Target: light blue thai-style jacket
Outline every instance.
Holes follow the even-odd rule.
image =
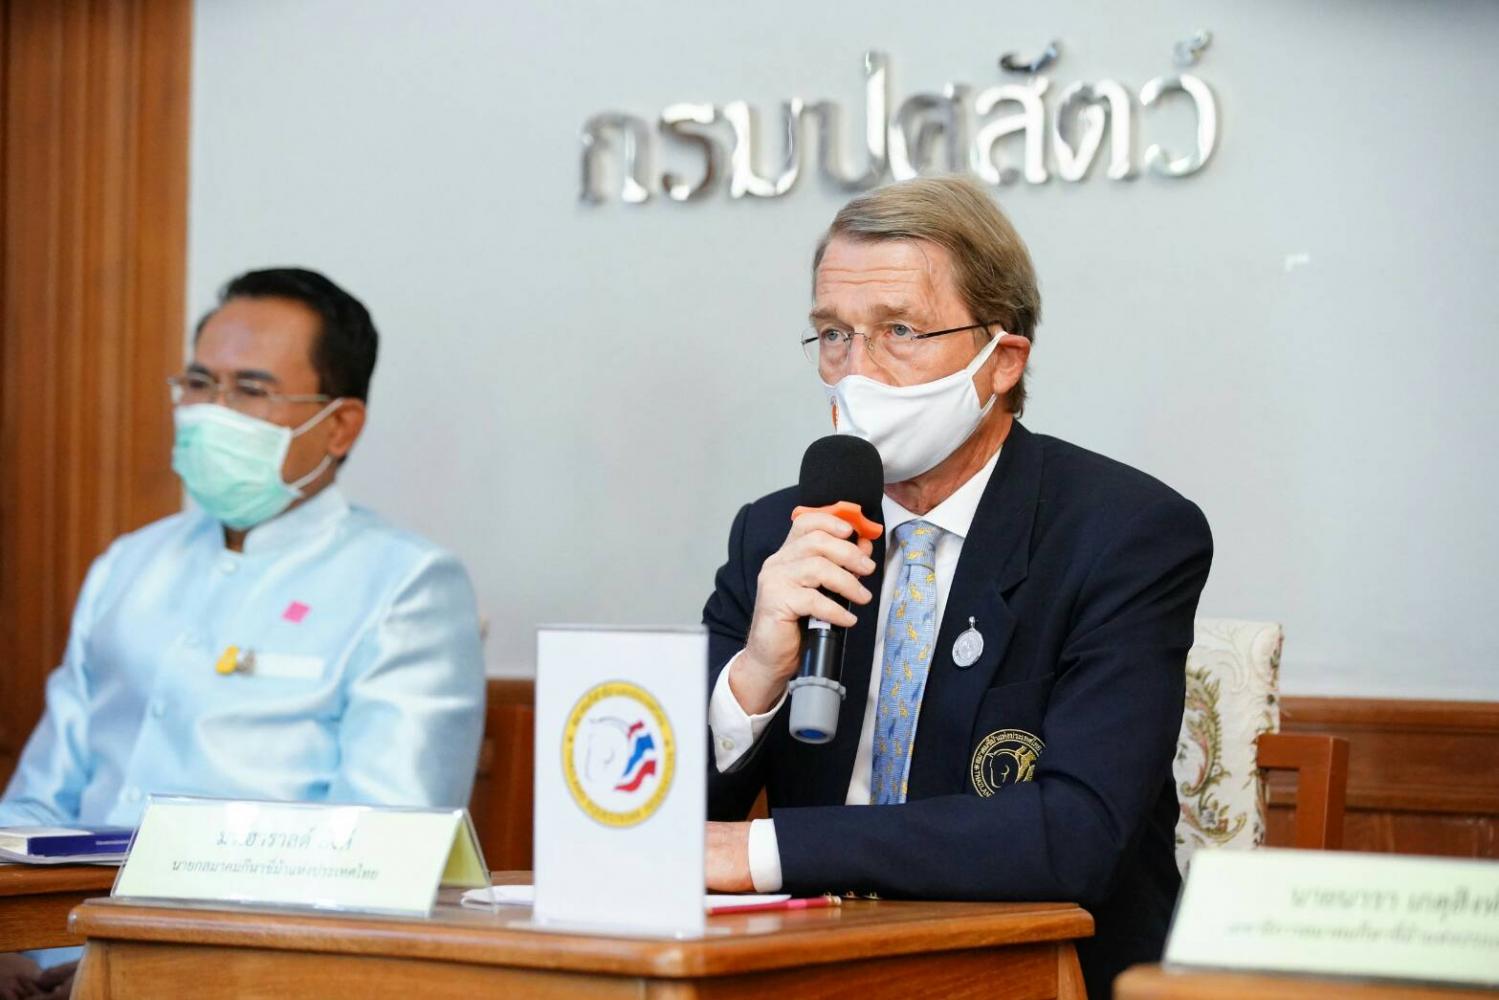
[[[150,793],[261,799],[464,807],[470,793],[483,725],[484,675],[474,595],[466,572],[456,558],[354,506],[332,485],[303,504],[249,531],[241,554],[225,549],[220,523],[193,509],[121,537],[92,566],[79,597],[64,662],[48,679],[45,714],[32,735],[0,804],[0,825],[81,823],[135,825]]]

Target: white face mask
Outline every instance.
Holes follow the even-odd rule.
[[[964,369],[934,381],[908,386],[891,386],[861,375],[847,375],[834,385],[822,383],[833,407],[835,430],[867,440],[877,448],[884,466],[884,482],[891,483],[912,479],[940,464],[969,438],[994,404],[994,396],[981,405],[973,378],[997,348],[1001,335],[996,335]]]

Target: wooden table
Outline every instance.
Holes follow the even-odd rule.
[[[73,911],[71,929],[89,940],[74,998],[193,996],[197,1000],[323,998],[461,997],[486,996],[685,998],[764,997],[784,990],[800,998],[851,994],[867,1000],[885,997],[1084,998],[1073,940],[1093,934],[1092,916],[1071,903],[995,904],[853,900],[838,908],[711,916],[708,936],[695,940],[648,940],[538,931],[525,925],[530,910],[508,906],[496,912],[463,908],[446,892],[430,920],[360,917],[295,912],[211,910],[137,905],[114,899],[90,900]]]
[[[1495,1000],[1494,991],[1387,983],[1360,982],[1317,977],[1170,969],[1149,965],[1132,967],[1116,979],[1114,987],[1115,1000],[1326,1000],[1330,997],[1360,1000]]]
[[[111,889],[118,870],[115,866],[0,864],[0,952],[82,945],[82,940],[68,931],[68,912],[86,899]]]

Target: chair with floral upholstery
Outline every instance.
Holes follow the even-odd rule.
[[[1178,866],[1185,872],[1192,853],[1201,846],[1255,848],[1266,841],[1267,769],[1297,770],[1293,847],[1335,849],[1341,845],[1347,773],[1347,741],[1326,735],[1280,733],[1278,673],[1284,634],[1280,624],[1205,618],[1196,620],[1194,642],[1186,662],[1186,704],[1174,768],[1181,813],[1176,832]]]

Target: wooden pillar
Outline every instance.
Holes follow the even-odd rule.
[[[0,226],[0,668],[0,782],[6,779],[43,706],[45,677],[62,656],[74,601],[89,563],[117,536],[179,508],[179,491],[170,469],[170,408],[164,378],[181,367],[184,339],[191,0],[3,0],[0,4]]]

